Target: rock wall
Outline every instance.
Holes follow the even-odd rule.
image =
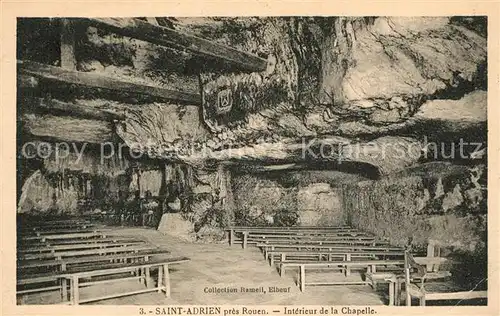
[[[299,224],[306,226],[339,226],[343,221],[342,208],[339,191],[333,188],[327,183],[315,183],[299,189],[297,193],[297,208],[299,216]]]
[[[45,171],[37,170],[27,178],[22,187],[17,209],[17,213],[23,213],[31,215],[76,215],[87,214],[98,209],[102,211],[109,211],[120,204],[121,200],[126,199],[128,191],[128,186],[130,179],[125,175],[113,177],[98,176],[78,173],[48,173]]]
[[[375,181],[362,181],[355,185],[345,185],[342,189],[343,208],[345,212],[346,222],[361,229],[369,231],[381,237],[387,237],[394,245],[410,245],[424,250],[429,240],[434,240],[437,244],[454,252],[474,253],[484,251],[486,246],[487,211],[486,170],[484,164],[471,167],[447,165],[438,173],[427,170],[420,174],[416,173],[396,176]]]
[[[320,226],[332,226],[344,224],[340,199],[340,192],[325,182],[317,182],[299,186],[284,186],[278,181],[255,175],[239,175],[233,177],[233,192],[235,203],[235,224],[242,225],[284,226],[289,225]]]

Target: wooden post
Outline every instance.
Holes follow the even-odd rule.
[[[280,265],[280,277],[282,277],[283,279],[285,272],[285,266],[282,262]]]
[[[247,247],[248,236],[248,232],[243,232],[243,249],[246,249]]]
[[[434,257],[435,255],[435,245],[433,241],[429,241],[427,248],[427,257],[430,258]],[[431,272],[433,271],[433,267],[434,265],[430,263],[426,265],[426,270],[427,272]]]
[[[300,283],[300,288],[301,292],[304,292],[305,290],[305,265],[300,265],[300,279],[299,277]]]
[[[146,287],[150,287],[150,269],[149,267],[145,267],[145,282]]]
[[[424,293],[420,298],[420,306],[426,306],[425,295]]]
[[[146,286],[147,286],[146,275],[146,268],[144,267],[142,268],[141,269],[141,283]]]
[[[229,245],[232,246],[234,242],[234,229],[230,229],[229,238]]]
[[[286,253],[282,253],[281,256],[281,262],[285,262],[286,258]]]
[[[389,284],[389,306],[393,306],[394,304],[394,300],[395,292],[394,294],[395,286],[394,282],[390,281]]]
[[[163,267],[163,272],[165,292],[166,297],[170,297],[170,279],[168,267],[168,264],[164,264]]]
[[[163,267],[160,266],[158,269],[158,273],[157,286],[158,290],[156,291],[159,293],[161,293],[163,280]]]
[[[351,274],[350,266],[346,265],[345,275],[348,276],[352,275]],[[351,254],[349,253],[347,254],[346,255],[346,261],[351,261]]]
[[[79,283],[78,276],[72,276],[72,305],[79,305]]]
[[[398,306],[401,304],[401,279],[397,277],[396,276],[396,281],[395,298],[395,305]]]
[[[76,70],[76,66],[77,64],[75,56],[75,43],[74,30],[73,23],[68,19],[62,19],[62,23],[60,37],[61,45],[60,49],[61,53],[60,60],[61,58],[61,67],[70,70]]]
[[[405,251],[405,282],[406,302],[406,306],[411,306],[411,302],[410,287],[410,267],[408,259],[408,255]]]
[[[62,278],[61,281],[61,295],[64,302],[66,302],[68,300],[67,285],[67,280],[66,278]]]

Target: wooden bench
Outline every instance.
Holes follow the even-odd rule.
[[[157,249],[157,247],[152,245],[133,245],[131,246],[117,246],[104,248],[92,249],[76,250],[64,251],[49,253],[42,253],[30,254],[18,255],[18,261],[29,260],[56,259],[60,259],[68,257],[84,256],[89,255],[94,255],[98,254],[101,255],[121,253],[128,252],[135,252],[147,250]]]
[[[309,240],[307,239],[314,240],[374,240],[377,238],[374,236],[368,236],[363,233],[359,235],[355,236],[348,234],[317,234],[312,235],[296,234],[269,234],[253,233],[249,233],[246,240],[272,240],[276,241],[283,240],[285,241],[290,240]]]
[[[377,246],[355,245],[300,245],[280,244],[276,243],[270,244],[261,243],[256,246],[261,248],[264,254],[265,259],[269,261],[269,251],[279,250],[288,251],[294,250],[299,251],[309,250],[312,251],[314,250],[319,251],[382,251],[386,252],[390,251],[403,252],[405,248],[390,246]]]
[[[370,245],[374,246],[379,245],[387,245],[389,241],[382,240],[378,240],[374,238],[370,237],[363,238],[349,237],[341,237],[337,239],[336,237],[328,238],[329,237],[323,238],[320,237],[316,238],[309,238],[307,237],[303,238],[297,237],[294,239],[270,238],[271,237],[263,238],[249,238],[248,235],[245,235],[242,241],[235,241],[231,244],[240,243],[245,250],[249,244],[257,245],[261,244],[270,243],[277,243],[297,245],[299,244],[320,245],[342,245],[340,244],[349,245]]]
[[[63,219],[59,218],[55,218],[41,217],[31,216],[29,217],[18,217],[18,222],[28,227],[37,226],[48,226],[61,224],[84,223],[88,223],[89,221],[85,219],[81,218],[67,218]]]
[[[61,245],[44,245],[44,244],[37,246],[23,248],[17,250],[18,254],[41,253],[53,253],[61,251],[73,250],[84,249],[96,249],[113,247],[124,246],[129,246],[143,244],[147,242],[144,240],[129,240],[129,241],[106,243],[80,243]]]
[[[119,235],[103,237],[97,235],[94,237],[85,238],[67,239],[58,239],[42,240],[31,240],[23,242],[21,241],[18,242],[18,248],[41,246],[45,245],[48,246],[63,245],[80,244],[84,243],[86,244],[107,243],[126,242],[128,241],[139,240],[136,236],[123,236]]]
[[[298,231],[316,230],[327,231],[332,231],[346,229],[352,229],[352,227],[345,225],[339,226],[234,226],[227,228],[236,231],[246,231],[251,230],[255,231],[260,230],[291,231],[293,230]]]
[[[64,304],[76,304],[118,297],[156,291],[160,292],[165,291],[167,297],[170,296],[170,283],[168,266],[171,264],[176,264],[189,261],[189,258],[183,257],[178,257],[174,258],[153,258],[146,261],[137,262],[133,263],[107,264],[94,265],[90,267],[79,267],[75,269],[68,269],[67,271],[23,278],[18,280],[18,285],[47,282],[56,281],[60,281],[58,285],[50,287],[45,287],[41,290],[52,290],[56,289],[60,290]],[[140,279],[147,288],[142,290],[137,290],[107,295],[98,297],[88,298],[81,300],[79,291],[82,286],[87,286],[106,283],[122,281],[131,279]],[[158,267],[158,279],[157,286],[153,288],[149,287],[148,283],[151,277],[150,268]],[[95,281],[91,279],[100,276],[112,276],[111,279]],[[33,290],[17,291],[18,295],[34,292]],[[71,300],[68,302],[68,281],[70,281],[69,293],[71,293]],[[141,275],[129,276],[138,271],[142,271]],[[83,279],[90,279],[90,281],[84,282],[79,282]]]
[[[97,226],[96,224],[92,223],[80,223],[78,224],[62,224],[46,226],[36,226],[28,227],[24,226],[18,227],[18,231],[23,233],[34,232],[38,231],[41,232],[49,231],[53,230],[57,230],[72,229],[72,230],[79,229],[87,229],[92,228]]]
[[[170,297],[171,287],[169,265],[191,261],[186,257],[173,258],[154,260],[125,266],[121,265],[95,268],[88,271],[83,271],[65,274],[63,278],[70,281],[70,299],[69,304],[76,305],[83,303],[108,299],[131,295],[146,293],[155,291],[159,293],[164,291],[166,297]],[[146,272],[144,277],[146,289],[123,292],[82,299],[80,297],[80,287],[85,285],[102,283],[107,281],[101,281],[80,283],[81,279],[136,271],[138,268]],[[149,286],[148,282],[150,275],[150,268],[158,268],[157,282],[155,287]],[[120,281],[123,279],[113,279],[110,281]],[[63,293],[63,297],[67,296]]]
[[[59,228],[55,229],[37,230],[21,231],[18,233],[18,237],[24,238],[25,237],[35,236],[50,235],[62,234],[75,233],[87,233],[103,231],[103,230],[98,228],[92,227],[87,227],[83,228]]]
[[[89,263],[100,262],[104,262],[125,261],[129,259],[140,258],[146,258],[151,255],[166,254],[171,253],[167,250],[159,248],[155,249],[141,250],[133,252],[126,252],[114,254],[78,257],[44,260],[31,260],[19,261],[17,266],[18,270],[45,267],[59,267],[58,271],[64,271],[67,266]]]
[[[246,248],[247,243],[246,242],[249,233],[262,233],[271,234],[275,233],[278,234],[287,232],[290,234],[303,234],[309,232],[317,234],[322,232],[329,233],[338,233],[359,232],[358,230],[347,226],[329,227],[296,226],[294,227],[248,227],[239,226],[228,228],[229,234],[228,233],[229,244],[232,245],[238,241],[236,238],[236,233],[242,234],[241,243],[243,244],[243,248]]]
[[[366,274],[366,278],[372,282],[372,287],[375,288],[378,282],[389,283],[389,296],[390,298],[389,305],[395,304],[396,305],[400,305],[401,293],[401,284],[405,281],[404,265],[402,270],[396,270],[391,272],[383,271],[370,271]],[[405,254],[405,263],[407,259],[406,256],[409,255],[410,260],[414,265],[418,265],[422,272],[421,275],[424,275],[423,270],[428,269],[425,274],[427,279],[436,279],[445,278],[451,275],[449,271],[439,271],[440,264],[453,263],[445,258],[435,257],[434,245],[430,242],[427,251],[427,257],[413,257],[406,249],[403,253]],[[415,274],[411,280],[421,279],[421,276]]]
[[[359,260],[355,261],[322,262],[313,262],[309,263],[299,262],[282,262],[281,264],[280,273],[283,278],[285,269],[286,267],[299,267],[298,285],[303,293],[306,285],[362,285],[369,284],[369,282],[365,280],[353,281],[333,281],[311,282],[306,282],[306,268],[321,269],[323,268],[334,269],[345,271],[345,277],[349,276],[351,268],[369,268],[375,271],[377,266],[391,266],[404,265],[404,260]]]
[[[268,244],[276,245],[277,244],[299,246],[299,245],[310,246],[318,245],[320,246],[324,245],[324,246],[351,245],[377,246],[381,246],[388,245],[388,241],[375,239],[373,240],[359,240],[353,239],[333,240],[323,239],[325,240],[317,239],[300,239],[288,240],[260,239],[258,240],[252,240],[247,242],[257,245]]]
[[[284,262],[292,260],[297,260],[305,261],[309,260],[316,261],[332,261],[339,258],[342,260],[348,261],[352,258],[376,258],[380,256],[384,257],[388,256],[395,257],[403,257],[405,252],[387,251],[384,250],[380,251],[371,250],[366,251],[346,250],[305,250],[301,251],[287,250],[271,250],[266,253],[270,264],[272,267],[275,262]],[[275,257],[278,257],[277,261]]]
[[[362,237],[340,236],[331,237],[313,236],[309,237],[295,236],[294,238],[290,238],[262,237],[257,237],[249,236],[247,239],[247,244],[257,244],[268,243],[275,244],[273,243],[292,244],[357,244],[369,245],[376,244],[387,244],[387,241],[378,239],[374,237]]]
[[[428,256],[426,257],[413,257],[409,252],[405,252],[404,281],[406,285],[406,305],[411,306],[413,297],[418,298],[421,306],[426,306],[426,301],[433,300],[463,300],[483,298],[487,298],[487,291],[479,291],[471,290],[465,291],[439,292],[429,291],[426,287],[425,281],[431,279],[444,279],[452,275],[449,271],[439,270],[440,265],[451,261],[441,257],[434,257],[429,255],[430,249],[434,252],[433,245],[428,250]],[[411,282],[417,282],[415,284]]]
[[[21,238],[21,242],[26,241],[36,241],[43,242],[49,240],[54,240],[59,239],[57,240],[71,239],[104,238],[109,236],[110,234],[107,233],[107,231],[96,231],[98,232],[77,233],[55,234],[44,235],[36,236],[27,236]]]
[[[34,221],[25,222],[27,221],[18,222],[17,224],[18,229],[23,231],[26,230],[42,230],[62,228],[89,227],[95,226],[95,224],[91,222],[84,220],[70,220],[66,221],[51,221],[47,222],[43,221],[42,222]]]
[[[372,234],[361,231],[355,230],[347,230],[345,231],[278,231],[280,232],[272,231],[249,231],[248,234],[252,236],[265,237],[270,237],[274,236],[286,238],[292,238],[296,236],[321,236],[326,237],[330,236],[334,237],[341,236],[349,236],[353,237],[360,236],[366,236],[371,237],[374,235]]]
[[[137,261],[138,259],[142,259],[146,261],[153,255],[166,255],[171,253],[168,250],[159,248],[157,249],[151,249],[143,251],[129,252],[107,255],[86,256],[73,258],[57,259],[41,261],[37,260],[18,262],[18,271],[22,271],[23,276],[25,280],[23,284],[31,284],[27,282],[37,283],[36,280],[26,281],[26,279],[33,278],[33,275],[30,275],[25,271],[34,268],[56,267],[58,271],[66,271],[68,267],[89,264],[94,264],[102,262],[126,262]]]

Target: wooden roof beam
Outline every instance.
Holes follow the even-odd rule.
[[[34,110],[41,110],[49,113],[58,112],[68,116],[84,119],[93,119],[111,122],[117,120],[124,120],[125,116],[124,112],[120,113],[110,110],[101,109],[83,105],[65,102],[54,99],[48,99],[33,97],[23,97],[21,100],[23,107],[30,108]]]
[[[257,72],[261,72],[267,70],[267,60],[245,52],[198,37],[175,30],[146,22],[138,19],[110,18],[85,18],[91,25],[122,35],[149,42],[161,46],[178,49],[183,48],[196,54],[212,58],[223,61],[237,68],[242,71]]]
[[[200,105],[201,99],[200,94],[194,94],[136,83],[115,78],[97,73],[89,72],[81,72],[62,68],[25,60],[26,61],[18,61],[18,68],[21,74],[32,76],[43,79],[59,81],[69,84],[73,84],[124,92],[134,95],[141,94],[171,101],[176,101],[193,105]]]

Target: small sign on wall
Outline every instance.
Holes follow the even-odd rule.
[[[216,111],[217,115],[225,114],[231,111],[231,110],[233,103],[232,91],[228,88],[219,91],[217,96]]]

